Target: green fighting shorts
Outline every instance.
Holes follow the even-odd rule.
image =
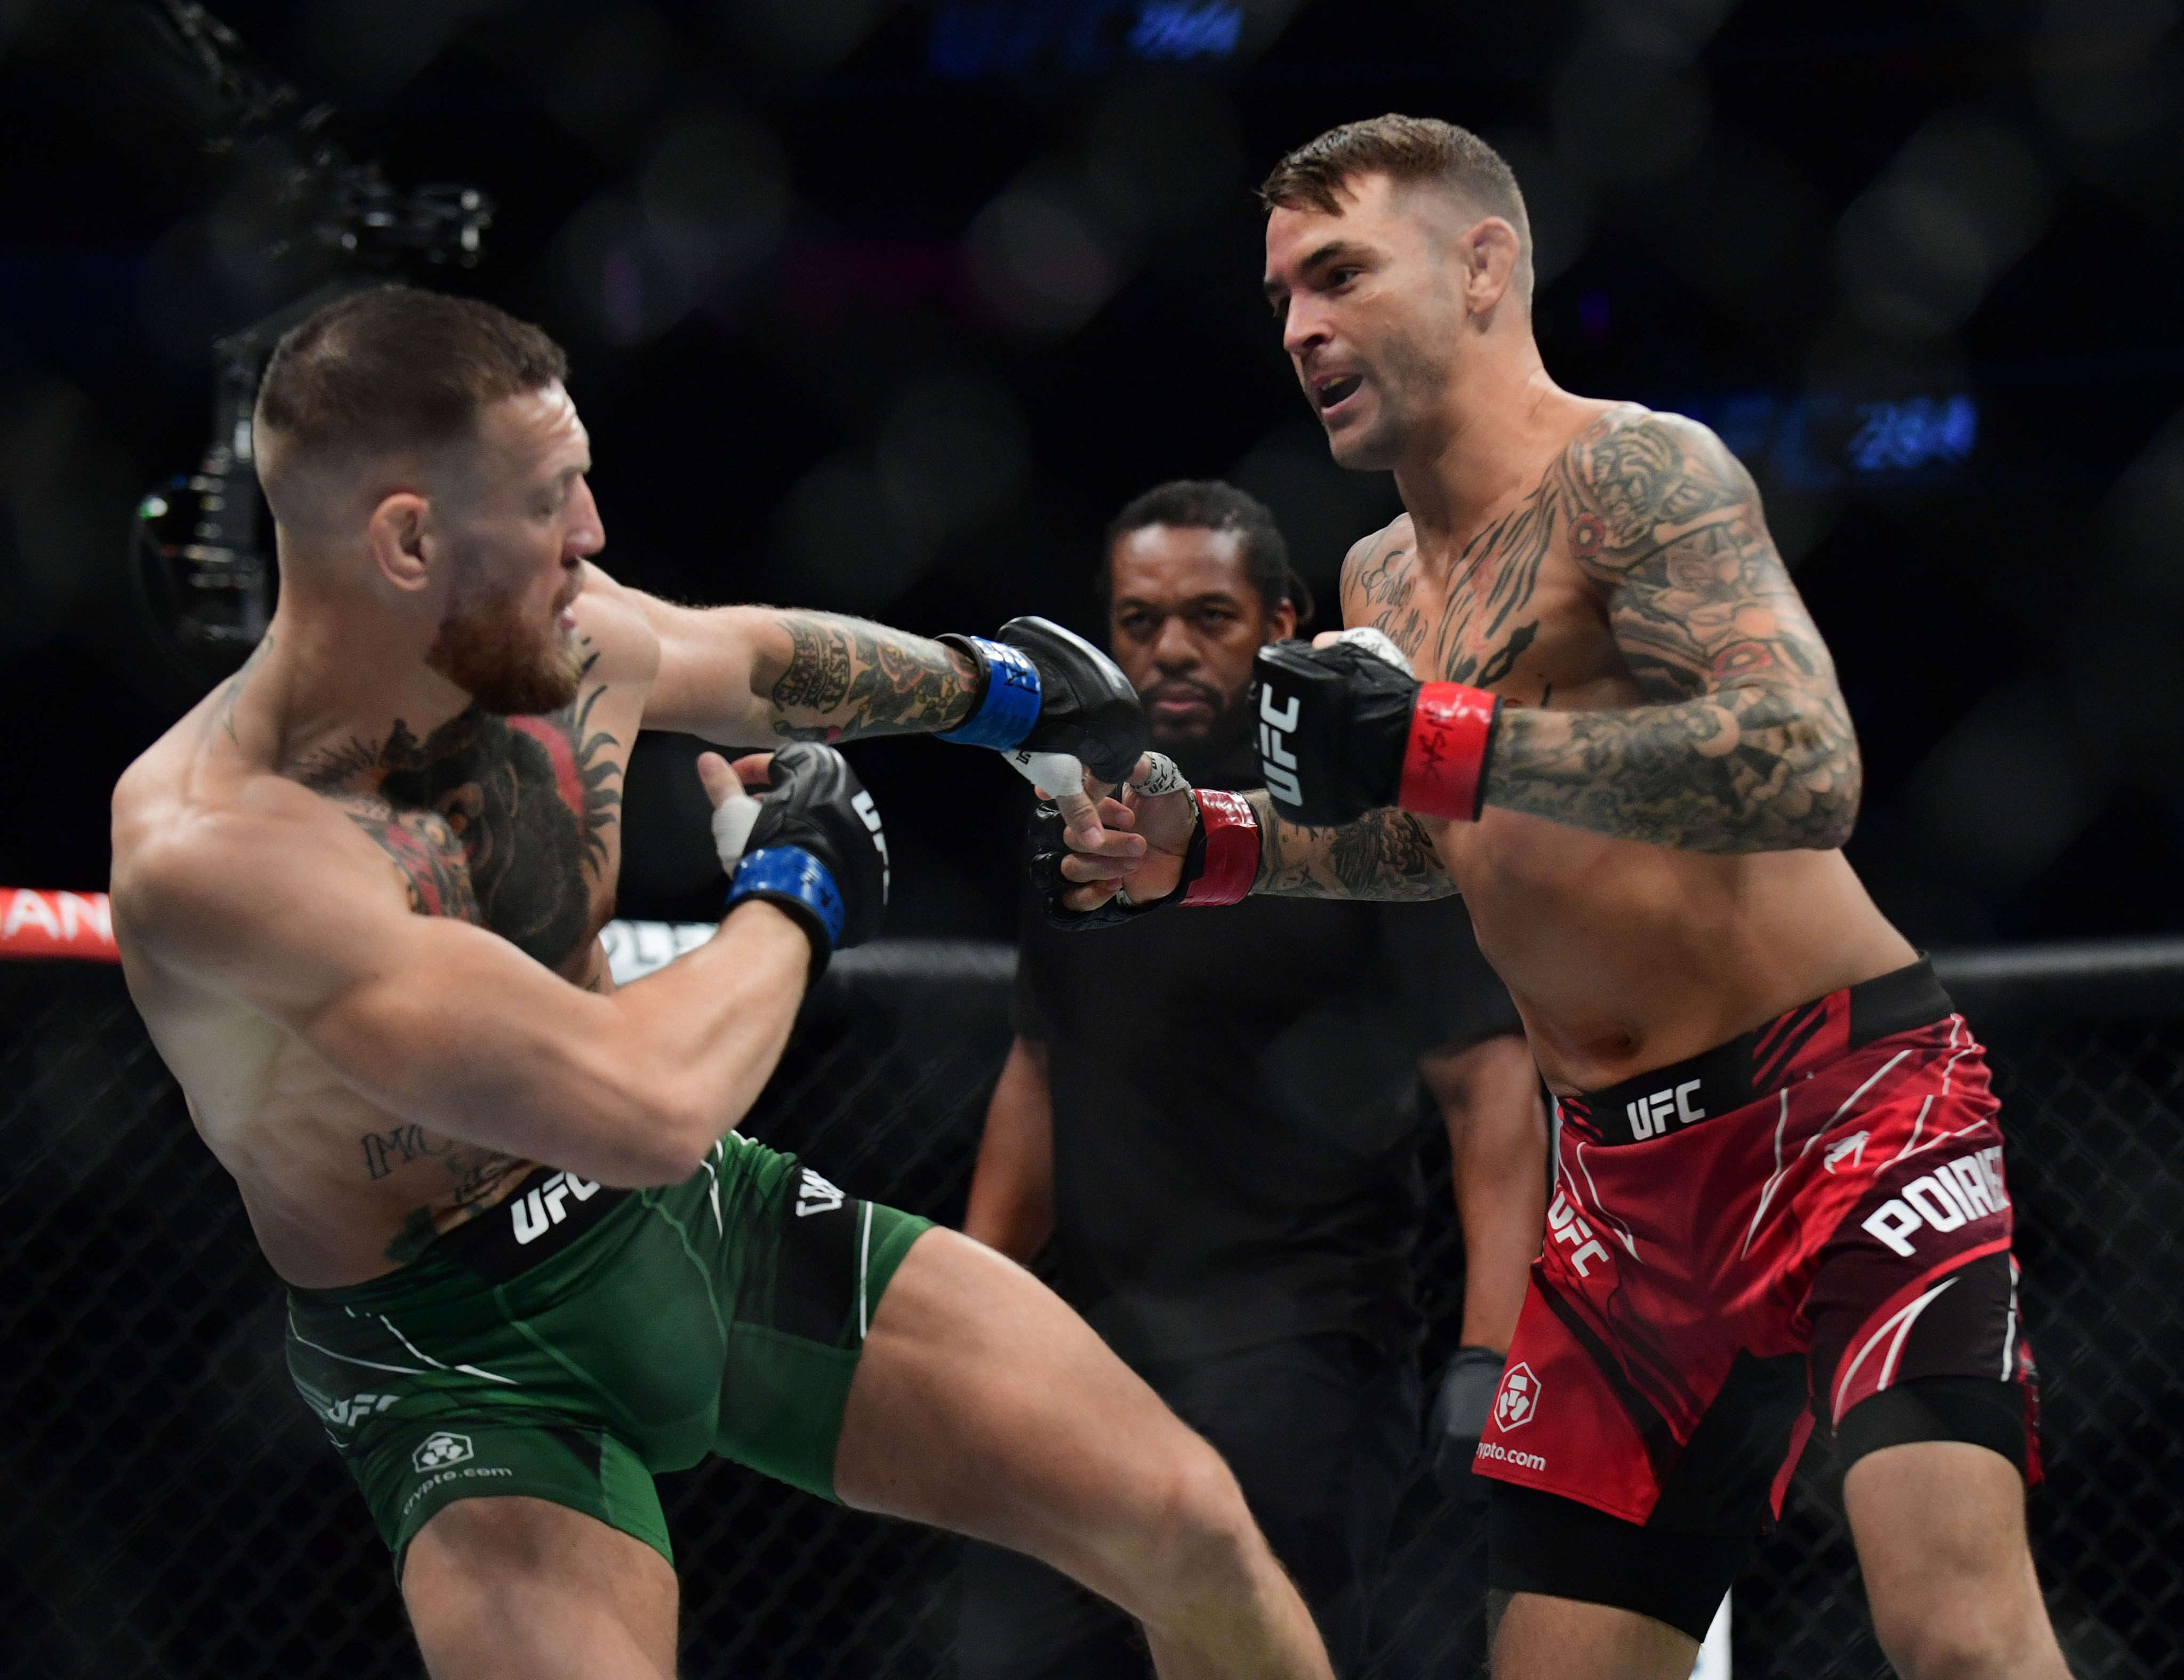
[[[790,1157],[732,1134],[716,1145],[699,1174],[674,1187],[622,1193],[543,1169],[496,1208],[439,1238],[417,1261],[389,1276],[343,1290],[291,1291],[287,1353],[292,1377],[354,1477],[399,1567],[407,1545],[436,1511],[465,1497],[523,1495],[570,1506],[673,1556],[651,1474],[689,1466],[711,1451],[829,1499],[844,1407],[869,1324],[893,1273],[929,1221],[850,1198]]]

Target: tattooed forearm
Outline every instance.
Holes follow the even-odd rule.
[[[783,738],[827,742],[875,735],[944,731],[962,722],[972,708],[976,681],[969,659],[939,644],[865,621],[843,618],[784,615],[778,621],[792,644],[788,663],[771,689],[773,732]]]
[[[1725,691],[1707,699],[1616,712],[1557,713],[1530,709],[1507,709],[1487,779],[1486,802],[1607,834],[1684,849],[1728,854],[1842,845],[1854,821],[1860,785],[1855,745],[1839,707],[1808,706],[1791,696],[1754,689]]]
[[[1261,836],[1260,870],[1252,891],[1266,895],[1392,901],[1436,898],[1452,895],[1457,890],[1420,823],[1411,814],[1392,809],[1377,811],[1340,826],[1308,827],[1283,821],[1263,792],[1247,795],[1256,812]]]
[[[1715,854],[1841,846],[1854,821],[1862,780],[1857,744],[1827,652],[1766,531],[1750,476],[1709,431],[1674,418],[1621,409],[1605,415],[1577,440],[1558,469],[1570,508],[1569,549],[1582,570],[1607,592],[1613,634],[1635,681],[1653,704],[1625,710],[1568,713],[1507,707],[1486,780],[1487,803],[1612,835]]]

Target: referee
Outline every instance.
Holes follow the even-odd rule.
[[[1410,1269],[1423,1212],[1421,1074],[1448,1129],[1468,1257],[1462,1343],[1435,1419],[1443,1433],[1476,1440],[1542,1236],[1546,1138],[1535,1073],[1509,997],[1478,954],[1461,900],[1394,905],[1264,898],[1188,917],[1152,917],[1084,939],[1048,929],[1035,898],[1026,903],[1014,1015],[1017,1039],[991,1101],[964,1228],[1026,1265],[1055,1239],[1063,1296],[1228,1461],[1272,1545],[1314,1611],[1338,1673],[1356,1672],[1401,1488],[1419,1449],[1421,1322]],[[1298,633],[1312,609],[1267,508],[1227,483],[1178,481],[1137,498],[1111,526],[1102,575],[1113,654],[1145,700],[1156,745],[1198,786],[1234,789],[1258,785],[1248,695],[1255,650]],[[1109,1680],[1148,1669],[1127,1619],[1028,1558],[974,1544],[967,1559],[960,1649],[962,1680]],[[1439,1454],[1444,1476],[1468,1464],[1465,1440]]]

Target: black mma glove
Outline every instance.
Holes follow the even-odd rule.
[[[1506,1355],[1485,1347],[1460,1347],[1446,1366],[1429,1416],[1427,1430],[1427,1447],[1435,1482],[1445,1494],[1476,1504],[1485,1502],[1485,1484],[1474,1475],[1473,1460],[1503,1374]]]
[[[1276,809],[1287,821],[1313,826],[1335,826],[1390,806],[1454,820],[1475,821],[1481,807],[1485,773],[1500,715],[1500,699],[1484,691],[1451,682],[1418,683],[1401,663],[1400,651],[1378,632],[1351,631],[1346,640],[1319,648],[1295,640],[1262,646],[1255,657],[1253,698],[1265,785]]]
[[[1080,761],[1100,782],[1119,784],[1139,759],[1150,739],[1149,724],[1134,689],[1110,657],[1083,638],[1041,617],[1013,618],[1001,627],[998,640],[952,634],[938,639],[974,659],[983,681],[978,702],[967,722],[938,738],[952,743],[989,747],[1010,754],[1028,776],[1031,768],[1021,761],[1027,754],[1066,754]]]
[[[811,979],[816,982],[835,948],[860,943],[875,936],[887,902],[891,876],[880,815],[844,758],[831,747],[795,743],[772,754],[770,790],[760,799],[742,856],[734,867],[727,903],[756,898],[775,904],[802,923],[814,948]]]
[[[1071,932],[1115,926],[1161,908],[1223,905],[1246,897],[1258,872],[1260,837],[1255,814],[1241,794],[1216,790],[1187,790],[1199,812],[1177,886],[1166,895],[1149,902],[1127,903],[1119,893],[1088,912],[1072,911],[1062,904],[1063,895],[1086,883],[1072,882],[1061,873],[1061,864],[1071,854],[1064,837],[1067,820],[1056,807],[1043,803],[1034,807],[1027,837],[1026,857],[1031,884],[1040,897],[1048,925]]]

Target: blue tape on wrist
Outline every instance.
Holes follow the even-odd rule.
[[[846,919],[844,903],[831,874],[815,855],[800,848],[783,846],[763,848],[746,854],[740,862],[727,897],[729,904],[760,893],[777,893],[807,905],[818,918],[826,932],[830,948],[838,943]]]
[[[964,637],[976,646],[986,659],[989,674],[987,688],[977,709],[962,726],[936,738],[953,743],[986,747],[1006,752],[1020,744],[1035,723],[1041,707],[1041,689],[1036,669],[1024,654],[1006,644],[980,637]]]

